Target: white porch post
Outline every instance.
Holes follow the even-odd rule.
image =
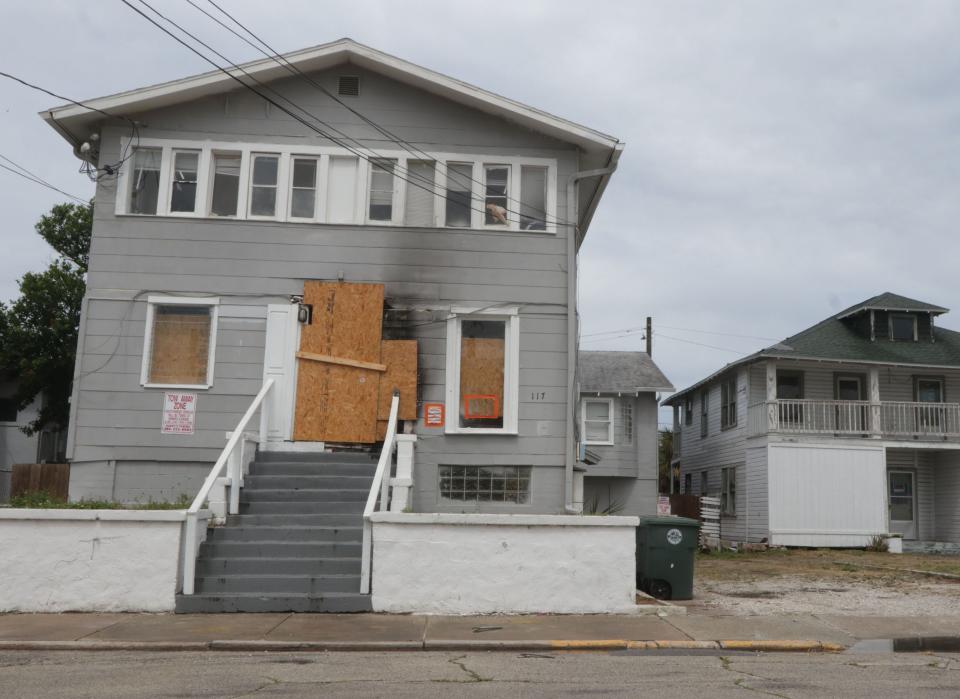
[[[766,383],[767,427],[767,431],[777,431],[779,424],[779,415],[777,403],[777,362],[769,358],[765,363]]]
[[[879,367],[873,367],[869,369],[868,378],[868,386],[870,406],[870,430],[872,438],[880,438],[882,433],[879,379]]]
[[[402,512],[410,506],[410,493],[413,483],[414,451],[414,445],[417,440],[417,436],[413,434],[401,434],[396,436],[397,451],[396,476],[391,479],[392,492],[390,500],[390,512]]]

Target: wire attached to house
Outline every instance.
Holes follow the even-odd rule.
[[[435,162],[437,158],[398,136],[345,102],[284,57],[264,40],[213,0],[206,1],[261,45],[258,46],[241,34],[225,24],[191,0],[185,1],[213,21],[269,59],[287,69],[289,73],[299,77],[351,113],[373,128],[390,141],[398,145],[411,154]],[[551,219],[545,210],[536,208],[532,210],[543,215],[543,219],[535,219],[539,223],[569,226],[574,225],[564,219]],[[448,177],[453,174],[457,184],[469,183],[485,187],[486,183],[476,180],[472,176],[448,172]],[[522,215],[521,212],[505,207],[507,213]],[[508,197],[507,202],[511,201],[522,206],[522,201]],[[348,137],[361,146],[359,140]],[[471,193],[471,199],[481,201],[483,199],[473,197]]]
[[[25,179],[57,192],[74,200],[83,205],[89,205],[89,201],[76,196],[58,188],[0,153],[0,158],[15,167],[10,167],[0,162],[0,168],[8,171]]]

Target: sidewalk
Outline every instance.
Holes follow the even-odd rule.
[[[0,650],[123,650],[452,650],[521,650],[687,648],[746,650],[843,650],[860,640],[934,636],[960,636],[960,617],[876,617],[804,615],[733,617],[690,613],[684,616],[503,616],[457,617],[371,614],[227,614],[209,615],[68,613],[64,614],[0,614]]]

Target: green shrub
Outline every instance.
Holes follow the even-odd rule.
[[[188,508],[193,500],[187,494],[181,494],[174,502],[158,502],[151,500],[145,503],[136,503],[130,504],[100,499],[85,499],[74,502],[69,502],[55,498],[45,491],[29,491],[10,499],[10,507],[15,508],[44,509],[77,509],[100,510],[126,509],[143,510],[175,510]]]

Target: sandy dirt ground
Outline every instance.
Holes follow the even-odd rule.
[[[734,554],[702,554],[698,556],[695,581],[695,600],[687,605],[692,609],[706,613],[746,615],[788,614],[793,613],[893,616],[960,616],[960,558],[954,556],[896,555],[858,551],[803,550]],[[939,572],[958,576],[957,580],[907,573],[907,569]]]

